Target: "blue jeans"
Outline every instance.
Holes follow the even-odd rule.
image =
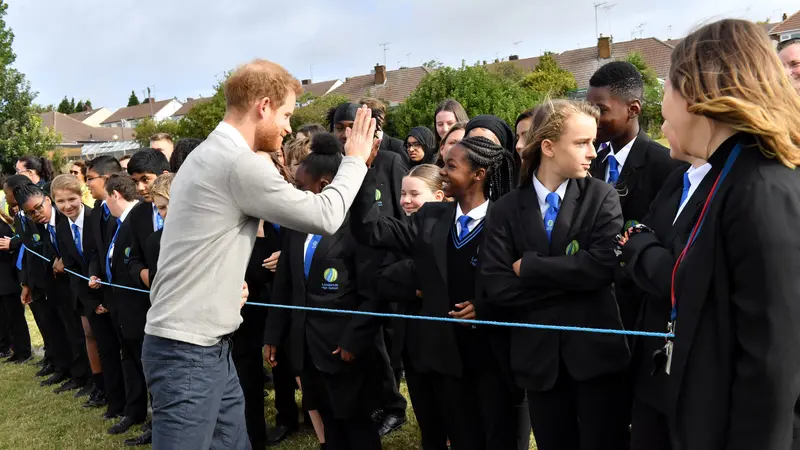
[[[244,397],[231,355],[231,339],[224,339],[214,346],[207,347],[146,335],[142,352],[142,360],[146,381],[152,395],[153,416],[152,443],[153,450],[203,449],[240,449],[249,450],[251,446],[246,432]]]

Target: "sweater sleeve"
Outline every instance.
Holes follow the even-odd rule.
[[[304,233],[332,235],[340,228],[367,172],[367,166],[356,157],[344,157],[334,180],[319,194],[300,191],[284,180],[275,167],[262,157],[248,151],[239,157],[229,173],[229,183],[232,197],[238,206],[246,215],[259,218]]]

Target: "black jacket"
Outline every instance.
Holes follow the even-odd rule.
[[[19,248],[15,250],[13,247],[6,251],[0,251],[0,295],[8,295],[17,294],[21,291],[19,281],[18,272],[16,266]],[[10,226],[4,222],[0,221],[0,237],[13,237],[15,234]]]
[[[88,276],[96,276],[102,280],[107,282],[106,267],[106,257],[109,245],[117,227],[115,218],[109,214],[106,219],[104,216],[102,201],[96,200],[93,210],[97,212],[92,215],[89,221],[90,234],[92,241],[92,253],[89,259],[89,271]],[[103,305],[108,308],[114,302],[114,298],[112,294],[112,289],[106,286],[102,286],[99,290],[103,297]]]
[[[112,289],[113,295],[113,300],[110,305],[105,305],[117,320],[121,329],[123,338],[133,340],[143,339],[147,312],[150,306],[150,299],[149,294],[116,287]],[[114,250],[110,259],[111,263],[112,283],[123,286],[142,288],[141,280],[134,279],[130,267],[130,260],[132,241],[132,236],[136,231],[132,228],[135,222],[131,220],[132,210],[120,226],[114,246]]]
[[[57,234],[63,263],[66,268],[88,277],[90,260],[93,250],[91,224],[92,208],[84,206],[84,218],[81,238],[83,257],[78,251],[74,241],[70,220],[62,220],[57,226]],[[78,300],[82,303],[87,313],[97,308],[102,302],[102,292],[88,288],[87,281],[68,273],[70,281],[73,308],[78,310]]]
[[[42,289],[46,291],[48,298],[69,301],[70,295],[70,275],[64,273],[54,276],[53,269],[53,263],[60,255],[53,246],[49,232],[44,224],[39,224],[29,220],[25,220],[25,225],[21,231],[20,235],[25,246],[48,259],[47,261],[32,253],[26,251],[23,269],[20,274],[21,283],[35,289]],[[69,220],[53,207],[51,213],[56,215],[56,228],[63,221]]]
[[[402,187],[402,180],[408,172],[407,164],[404,163],[400,157],[390,152],[379,151],[374,161],[372,166],[376,172],[376,179],[374,200],[378,205],[381,211],[381,215],[402,219],[406,217],[405,213],[400,204],[400,194]]]
[[[131,249],[129,266],[131,279],[136,283],[138,288],[143,289],[149,289],[141,279],[140,275],[141,271],[150,267],[151,262],[147,260],[146,244],[149,237],[155,231],[153,223],[153,204],[142,201],[131,211],[125,221],[130,221],[131,231]],[[149,280],[151,287],[153,280]]]
[[[408,166],[410,163],[410,159],[404,145],[404,141],[384,134],[379,148],[379,152],[391,152],[397,154],[404,166]]]
[[[675,293],[678,302],[674,352],[669,383],[668,409],[673,425],[675,449],[680,450],[749,449],[780,450],[800,448],[797,426],[800,422],[800,297],[800,234],[796,231],[800,218],[800,179],[796,170],[788,169],[773,158],[766,158],[749,135],[736,135],[724,143],[708,160],[713,167],[723,167],[737,142],[741,144],[741,152],[708,208],[702,228],[676,272]]]
[[[152,287],[154,283],[157,272],[157,264],[160,251],[161,240],[163,232],[163,228],[155,232],[148,237],[145,247],[145,258],[148,262],[149,266],[149,280]]]
[[[548,242],[538,201],[533,187],[520,188],[499,199],[487,224],[481,275],[485,278],[487,296],[475,306],[479,319],[488,314],[497,314],[509,320],[527,323],[622,329],[612,287],[615,264],[614,239],[623,224],[618,196],[609,185],[598,179],[588,178],[579,180],[570,180],[552,233],[552,243]],[[517,385],[528,390],[547,391],[555,385],[562,364],[574,379],[581,381],[622,371],[629,363],[629,353],[624,337],[617,335],[512,328],[510,350],[511,366]],[[519,277],[513,272],[512,264],[522,258]]]
[[[322,236],[314,253],[307,279],[304,274],[304,244],[308,234],[288,230],[284,231],[283,243],[272,295],[273,303],[336,309],[382,312],[382,305],[369,284],[362,281],[361,273],[368,268],[368,260],[360,255],[365,249],[354,242],[346,223],[333,236]],[[381,319],[373,316],[310,312],[275,308],[269,312],[265,334],[265,343],[276,346],[283,343],[285,335],[289,333],[288,351],[292,366],[299,371],[303,371],[306,347],[315,368],[322,372],[332,374],[363,370],[367,365],[375,363],[377,352],[377,342]],[[356,355],[355,362],[346,363],[337,355],[332,354],[338,346]]]

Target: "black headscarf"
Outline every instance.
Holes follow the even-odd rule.
[[[409,159],[410,168],[422,164],[435,164],[438,154],[435,134],[428,128],[423,126],[419,126],[411,129],[405,140],[406,144],[408,141],[408,137],[414,137],[423,146],[424,156],[422,160],[418,162]]]
[[[465,136],[469,135],[470,131],[477,128],[484,128],[492,132],[498,139],[502,147],[512,154],[515,164],[514,171],[515,179],[521,166],[521,160],[515,149],[515,136],[513,131],[505,121],[496,116],[490,115],[479,115],[469,120],[466,126],[465,132]]]

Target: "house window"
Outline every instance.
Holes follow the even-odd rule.
[[[783,41],[790,40],[788,39],[800,38],[800,31],[795,31],[797,32],[785,33],[787,34],[782,34],[780,40]]]

